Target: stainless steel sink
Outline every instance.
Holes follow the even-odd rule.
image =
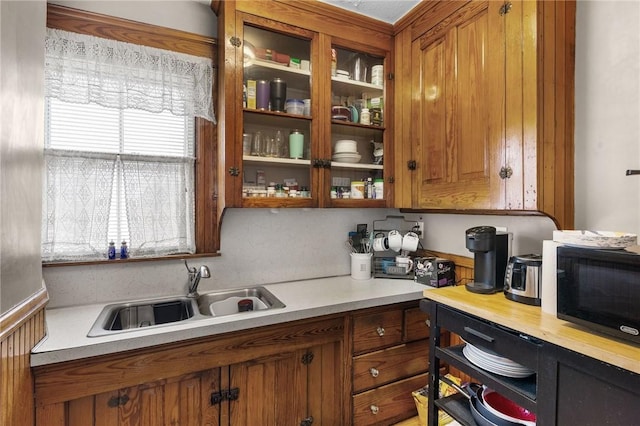
[[[197,300],[199,312],[203,315],[212,316],[222,316],[240,313],[247,314],[243,309],[250,311],[257,311],[269,309],[285,308],[285,304],[263,287],[254,287],[252,288],[236,289],[210,293],[200,295]]]
[[[240,312],[239,303],[243,306],[243,310],[258,311],[267,309],[284,308],[284,304],[264,287],[252,287],[254,288],[234,289],[202,294],[197,299],[186,297],[177,297],[136,301],[111,304],[104,307],[88,333],[88,337],[96,337],[136,330],[147,327],[159,327],[180,322],[200,320],[206,318],[217,317],[240,313],[245,315],[251,312]],[[250,305],[251,309],[246,308]]]
[[[145,327],[152,327],[170,324],[187,320],[198,314],[196,300],[185,297],[175,297],[168,299],[156,299],[144,301],[131,302],[107,305],[100,314],[91,329],[88,336],[92,337],[139,329]]]

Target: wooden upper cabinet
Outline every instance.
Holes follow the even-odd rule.
[[[219,86],[221,90],[219,105],[219,215],[227,207],[387,207],[392,203],[392,167],[393,150],[391,125],[393,90],[392,26],[317,2],[268,0],[246,1],[229,0],[218,4],[220,55]],[[384,192],[383,196],[350,196],[351,182],[368,180],[381,182]],[[281,102],[266,95],[264,105],[261,101],[263,90],[274,93],[278,79],[286,89]],[[290,144],[290,133],[303,142],[300,151]],[[267,149],[255,149],[251,146],[258,134]],[[371,120],[359,121],[363,108],[370,108]],[[289,99],[299,105],[299,109],[280,108]],[[374,67],[383,71],[380,79],[370,76]],[[339,140],[355,141],[355,145],[336,146]],[[277,184],[296,191],[285,193],[276,189]]]
[[[413,43],[413,58],[419,60],[413,79],[413,87],[420,87],[419,97],[415,98],[413,106],[417,111],[415,124],[417,165],[414,192],[417,206],[425,208],[450,208],[463,209],[492,207],[491,190],[496,173],[490,173],[496,165],[492,155],[502,150],[500,138],[491,137],[495,127],[489,125],[493,111],[500,102],[500,93],[491,85],[496,83],[492,76],[492,72],[504,66],[503,55],[490,47],[490,11],[496,7],[493,3],[472,3],[461,10],[444,28],[440,27],[428,32]]]
[[[573,228],[573,93],[575,18],[575,2],[554,2],[517,0],[506,2],[480,1],[456,2],[431,2],[420,6],[424,12],[414,14],[415,18],[398,32],[395,45],[410,43],[411,48],[397,49],[397,63],[402,63],[397,72],[396,85],[411,88],[397,91],[396,104],[410,102],[409,119],[396,118],[396,140],[407,140],[411,145],[397,150],[396,172],[397,178],[396,207],[409,209],[463,211],[494,211],[499,210],[548,214],[562,228]]]

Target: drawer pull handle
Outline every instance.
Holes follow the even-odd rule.
[[[490,343],[494,342],[494,338],[478,331],[471,328],[465,326],[463,330],[470,334],[482,339]]]
[[[379,410],[379,407],[376,405],[371,405],[370,407],[371,413],[375,415],[378,414]]]
[[[379,370],[375,368],[370,368],[370,372],[371,376],[375,378],[379,376]]]
[[[378,327],[376,331],[377,331],[377,333],[380,337],[384,336],[385,332],[385,329],[382,327]]]

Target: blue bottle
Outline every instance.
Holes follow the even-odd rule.
[[[114,241],[110,241],[108,249],[108,259],[111,260],[115,259],[116,257],[116,250]]]
[[[125,259],[129,257],[129,250],[126,241],[122,241],[121,247],[120,250],[120,257],[121,259]]]

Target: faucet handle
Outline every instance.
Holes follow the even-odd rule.
[[[208,278],[210,277],[210,273],[209,269],[206,265],[202,265],[200,268],[200,272],[201,278]]]
[[[196,268],[194,267],[189,267],[189,266],[186,259],[184,259],[184,262],[185,266],[189,273],[194,274],[197,272]]]

